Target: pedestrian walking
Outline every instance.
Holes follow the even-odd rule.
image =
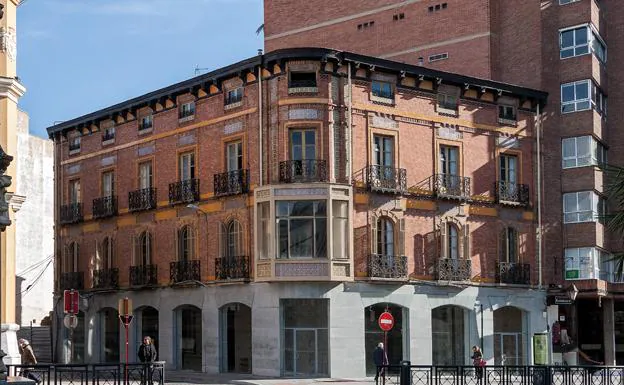
[[[473,360],[473,364],[475,368],[475,375],[477,379],[477,380],[481,381],[483,377],[484,365],[485,367],[486,362],[483,358],[483,355],[481,349],[477,346],[473,346],[472,349],[473,354],[470,358]]]
[[[153,384],[153,362],[155,362],[157,358],[157,351],[152,342],[152,338],[148,336],[144,336],[142,345],[139,348],[138,353],[138,357],[141,363],[144,363],[144,374],[142,382],[142,385],[146,384],[151,385]]]
[[[373,353],[373,360],[376,367],[375,383],[377,384],[380,376],[383,378],[385,374],[385,369],[382,365],[388,365],[388,360],[387,355],[384,349],[384,344],[381,342],[379,342]]]
[[[21,357],[21,364],[30,366],[31,365],[36,365],[37,361],[33,350],[28,340],[21,338],[18,341],[19,348],[19,352]],[[41,378],[37,373],[33,371],[33,368],[26,366],[22,368],[21,373],[22,376],[30,379],[35,381],[37,384],[41,382]]]

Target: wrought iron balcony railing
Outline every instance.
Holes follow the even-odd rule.
[[[500,283],[513,284],[530,285],[530,272],[531,268],[530,264],[517,263],[507,262],[497,262],[496,273],[496,282]]]
[[[396,279],[407,278],[408,274],[407,267],[407,257],[405,256],[384,255],[378,254],[370,254],[368,261],[368,276],[371,278],[385,278]]]
[[[452,199],[468,199],[470,196],[470,178],[456,175],[444,174],[436,174],[434,177],[434,190],[438,197]]]
[[[157,277],[157,265],[142,265],[138,266],[131,266],[129,272],[130,286],[146,286],[157,285],[158,282]]]
[[[170,283],[179,283],[187,281],[201,281],[201,277],[200,260],[188,260],[186,261],[178,261],[170,263]]]
[[[119,284],[119,268],[112,268],[110,269],[94,270],[93,275],[93,289],[109,289],[118,288]]]
[[[283,161],[279,163],[279,177],[280,183],[309,182],[323,182],[327,181],[327,164],[325,160],[313,159],[306,160],[293,160]]]
[[[131,212],[135,211],[148,210],[156,208],[157,204],[157,188],[145,188],[143,189],[136,190],[128,193],[129,209]]]
[[[235,171],[226,172],[218,174],[214,174],[214,190],[215,196],[221,196],[234,195],[246,193],[249,191],[249,174],[248,170],[233,170]]]
[[[396,168],[389,166],[372,165],[367,167],[367,183],[370,190],[385,193],[404,194],[407,190],[407,184],[406,169],[400,168]]]
[[[66,272],[61,274],[59,285],[60,285],[60,290],[68,290],[72,289],[79,290],[84,290],[84,272]]]
[[[438,260],[437,271],[436,270],[438,280],[447,281],[466,281],[470,280],[471,276],[471,260],[443,258]]]
[[[82,203],[69,203],[71,204],[62,205],[60,209],[60,224],[68,224],[81,222],[83,219],[83,214]]]
[[[497,201],[501,203],[523,205],[525,206],[529,204],[529,189],[528,185],[523,184],[519,184],[511,182],[501,181],[497,181],[495,186],[496,192]]]
[[[249,256],[236,256],[234,257],[228,257],[216,258],[215,263],[216,280],[235,279],[249,279],[250,275],[250,271]]]
[[[187,203],[199,201],[200,194],[199,185],[199,179],[190,179],[169,184],[169,204],[182,203]]]
[[[113,216],[117,214],[117,196],[107,196],[103,197],[97,198],[93,200],[93,218],[103,218]]]

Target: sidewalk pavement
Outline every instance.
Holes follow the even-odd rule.
[[[166,371],[165,376],[166,384],[174,385],[181,384],[232,385],[374,385],[374,378],[348,379],[314,378],[309,379],[297,378],[278,378],[262,377],[249,374],[235,374],[231,373],[215,374],[187,371]]]

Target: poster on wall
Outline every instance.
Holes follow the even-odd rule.
[[[533,337],[533,345],[534,365],[548,365],[548,333],[536,333]]]

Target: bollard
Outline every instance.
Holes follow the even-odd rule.
[[[400,385],[411,385],[411,362],[409,361],[402,361],[401,363],[400,376]]]

